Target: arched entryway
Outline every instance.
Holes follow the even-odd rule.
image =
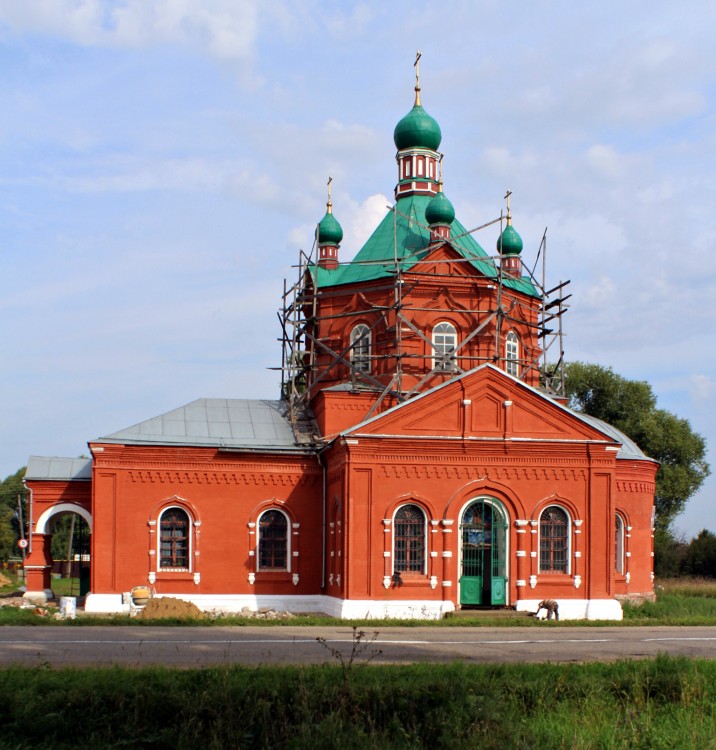
[[[463,510],[460,520],[460,603],[461,607],[480,606],[505,606],[508,602],[508,567],[507,563],[509,518],[503,506],[494,498],[483,496],[471,500]]]
[[[90,590],[90,537],[92,529],[92,518],[90,513],[83,507],[73,503],[57,503],[41,513],[35,524],[31,537],[31,546],[25,562],[27,581],[27,596],[38,598],[49,598],[53,596],[53,574],[63,581],[60,586],[62,595],[83,596]],[[53,537],[56,537],[53,550]]]

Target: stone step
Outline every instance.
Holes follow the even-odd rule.
[[[524,619],[530,616],[530,613],[523,611],[517,611],[511,608],[464,608],[450,613],[446,613],[445,618],[470,619]]]

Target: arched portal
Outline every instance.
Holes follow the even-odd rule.
[[[61,595],[83,596],[90,591],[90,537],[92,529],[92,518],[90,512],[84,507],[75,503],[61,502],[46,508],[38,518],[31,536],[31,547],[25,562],[27,580],[28,598],[44,599],[53,597],[53,577],[59,578],[54,583],[61,587]]]
[[[503,606],[507,604],[507,554],[509,521],[506,511],[496,499],[488,497],[479,497],[471,501],[463,511],[460,522],[460,606]]]

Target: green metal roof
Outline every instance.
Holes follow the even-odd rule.
[[[426,257],[430,243],[430,235],[425,217],[425,210],[432,196],[410,195],[399,199],[393,210],[388,213],[352,261],[333,270],[312,266],[318,288],[326,288],[392,277],[396,271],[395,257],[399,260],[403,271],[411,269],[421,260]],[[451,225],[451,246],[479,273],[489,278],[497,278],[498,272],[493,261],[456,218]],[[515,279],[503,275],[503,282],[505,286],[535,297],[540,295],[528,278]]]

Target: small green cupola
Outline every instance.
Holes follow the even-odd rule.
[[[440,224],[444,224],[451,225],[455,218],[455,211],[453,205],[443,191],[443,184],[441,180],[438,183],[438,192],[429,202],[426,207],[425,212],[426,221],[430,226]]]
[[[329,200],[326,213],[318,225],[318,241],[319,245],[328,244],[339,246],[343,238],[343,231],[341,226],[332,213],[332,204]]]
[[[442,179],[438,181],[438,192],[428,203],[425,210],[425,219],[431,230],[432,236],[449,239],[450,235],[450,227],[455,218],[455,212],[452,202],[444,195]]]
[[[507,221],[507,225],[497,241],[497,250],[502,255],[519,255],[523,248],[523,242],[520,236],[511,224],[511,219],[508,215]]]
[[[332,210],[331,191],[332,177],[329,177],[328,184],[328,197],[326,205],[326,213],[317,226],[317,232],[316,234],[319,253],[318,265],[329,270],[338,267],[338,250],[343,237],[343,231],[341,226],[334,216]]]
[[[523,248],[523,242],[521,237],[512,225],[512,219],[510,205],[510,199],[511,193],[508,189],[506,196],[507,204],[506,226],[498,238],[496,245],[497,250],[501,258],[501,265],[503,272],[516,277],[521,276],[521,265],[520,254]]]

